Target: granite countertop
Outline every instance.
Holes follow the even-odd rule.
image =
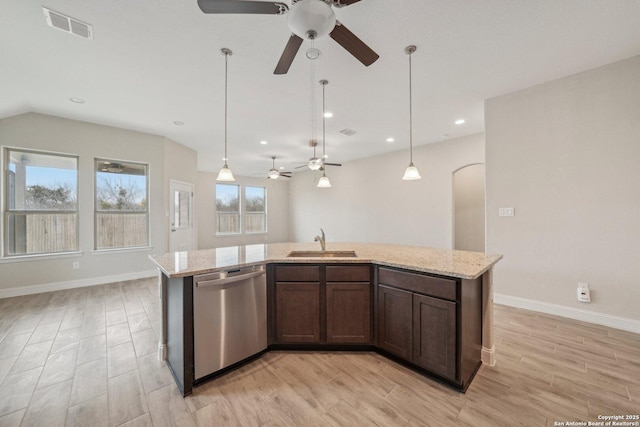
[[[327,242],[326,251],[338,251],[355,250],[357,257],[335,257],[331,258],[311,257],[286,257],[292,251],[316,251],[320,249],[319,243],[283,243],[237,246],[153,255],[149,255],[150,260],[169,278],[177,278],[241,267],[270,263],[330,263],[351,264],[371,263],[383,266],[397,267],[422,272],[466,279],[474,279],[480,276],[501,259],[503,255],[491,255],[480,252],[474,252],[400,245],[369,243],[339,243]]]

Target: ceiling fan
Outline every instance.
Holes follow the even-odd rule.
[[[291,178],[291,176],[292,172],[288,172],[280,171],[279,170],[275,168],[275,161],[276,157],[272,155],[272,169],[270,169],[267,175],[268,180],[269,179],[276,179],[279,177]]]
[[[313,147],[313,155],[308,162],[304,162],[304,164],[295,168],[296,169],[307,167],[312,170],[316,171],[317,170],[324,170],[324,165],[331,166],[335,166],[340,167],[343,165],[339,163],[330,163],[325,161],[325,158],[318,158],[316,155],[316,147],[318,144],[316,140],[310,140],[309,143],[310,146]]]
[[[362,63],[368,67],[380,57],[376,53],[339,21],[337,21],[332,7],[341,8],[358,2],[361,0],[292,0],[291,8],[283,2],[239,0],[198,0],[198,5],[203,12],[209,14],[268,14],[283,15],[288,12],[288,25],[292,32],[273,74],[286,74],[290,67],[305,37],[312,41],[327,34]],[[320,52],[312,47],[307,53],[308,59],[316,59]]]

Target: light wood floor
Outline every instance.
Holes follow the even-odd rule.
[[[373,353],[344,353],[271,352],[248,365],[195,389],[193,396],[182,399],[165,365],[157,361],[157,338],[159,310],[155,278],[0,300],[0,426],[213,426],[553,426],[555,422],[598,420],[598,415],[640,414],[640,335],[546,315],[496,305],[497,367],[482,367],[464,395]]]

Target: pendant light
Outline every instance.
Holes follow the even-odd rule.
[[[326,144],[325,137],[326,133],[325,128],[325,124],[326,120],[325,115],[325,87],[329,82],[326,80],[321,80],[320,83],[322,86],[322,133],[323,141],[322,160],[322,164],[323,176],[319,180],[317,186],[319,188],[330,188],[331,184],[328,177],[326,175],[326,165],[323,163],[326,158],[325,153],[325,148]]]
[[[405,53],[409,55],[409,114],[410,148],[410,162],[409,166],[405,169],[404,176],[401,178],[404,180],[416,180],[421,179],[418,169],[414,165],[412,159],[412,72],[411,74],[412,69],[411,56],[417,49],[415,45],[410,45],[405,48]]]
[[[222,48],[221,52],[225,57],[225,104],[224,121],[225,119],[224,128],[224,165],[220,170],[216,181],[228,182],[235,181],[235,179],[232,172],[229,168],[227,163],[228,159],[227,152],[227,100],[228,72],[228,57],[232,55],[232,51],[226,48]]]

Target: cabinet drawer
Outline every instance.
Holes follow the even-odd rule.
[[[305,266],[293,265],[289,266],[277,265],[275,271],[276,281],[281,282],[318,282],[320,279],[319,266]]]
[[[379,268],[378,279],[379,283],[396,287],[423,294],[454,301],[456,300],[456,281],[452,280],[418,274],[383,268]]]
[[[359,265],[361,266],[326,266],[326,282],[370,282],[370,266]]]

